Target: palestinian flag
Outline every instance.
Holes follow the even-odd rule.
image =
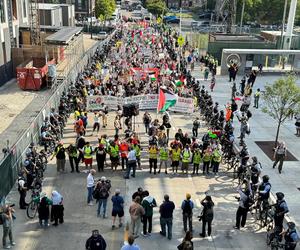
[[[179,80],[176,81],[176,86],[179,87],[183,85],[185,80],[184,76],[180,76]]]
[[[175,105],[177,100],[177,95],[176,95],[170,91],[166,89],[162,88],[160,88],[159,94],[159,98],[158,103],[157,112],[165,112],[169,108]]]

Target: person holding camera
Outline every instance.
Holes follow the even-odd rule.
[[[212,200],[211,196],[207,195],[206,196],[201,202],[202,207],[203,206],[202,214],[199,217],[199,221],[203,220],[202,221],[202,233],[200,233],[201,238],[202,237],[206,237],[206,223],[208,226],[208,230],[207,232],[208,236],[211,236],[212,227],[212,223],[214,215],[213,206],[214,208],[214,203]]]
[[[244,227],[246,223],[247,218],[247,214],[251,205],[253,205],[251,201],[252,201],[252,197],[253,195],[250,181],[249,181],[245,179],[243,183],[248,186],[243,190],[242,187],[242,185],[239,185],[237,189],[238,194],[239,192],[240,197],[237,198],[239,202],[239,206],[237,211],[236,214],[236,224],[234,228],[236,229],[240,229],[240,227]]]
[[[9,249],[16,244],[13,239],[12,228],[13,217],[14,209],[12,208],[13,204],[12,206],[5,205],[3,209],[3,211],[0,215],[2,220],[3,228],[3,238],[2,240],[4,249]],[[7,244],[7,237],[9,237],[10,243],[10,245]]]

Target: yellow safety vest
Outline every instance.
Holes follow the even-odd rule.
[[[136,145],[133,147],[136,152],[136,157],[140,157],[141,155],[141,150],[139,146],[137,145]]]
[[[160,151],[160,160],[168,160],[168,151],[166,148],[166,150],[163,148],[161,148]]]
[[[110,146],[110,152],[112,157],[117,157],[119,153],[119,148],[116,144],[113,148],[113,146]]]
[[[182,162],[186,163],[189,162],[190,158],[190,152],[186,150],[184,150],[183,155]]]
[[[222,159],[221,153],[217,150],[215,150],[213,154],[213,161],[217,162],[221,162],[221,157]]]
[[[157,149],[155,147],[151,147],[149,150],[149,158],[152,159],[157,159]]]
[[[180,149],[174,150],[176,149],[172,149],[172,160],[175,161],[179,161],[180,159],[180,153],[181,153]]]
[[[93,158],[92,157],[92,150],[91,146],[86,147],[86,145],[83,149],[84,153],[84,158],[89,159]]]
[[[200,164],[201,160],[201,156],[200,152],[195,152],[193,156],[193,163],[196,164]]]

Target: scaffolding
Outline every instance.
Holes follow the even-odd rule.
[[[215,8],[215,12],[216,22],[219,22],[221,19],[222,24],[225,25],[226,25],[226,29],[227,33],[234,33],[233,31],[233,27],[236,23],[236,12],[237,0],[217,0],[216,3]]]
[[[40,36],[40,26],[39,13],[39,9],[38,0],[31,0],[30,5],[30,26],[31,40],[31,44],[34,45],[40,45],[41,41]]]

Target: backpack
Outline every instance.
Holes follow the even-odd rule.
[[[99,198],[101,199],[105,199],[109,197],[109,188],[106,183],[104,184],[102,184],[99,189]]]
[[[185,202],[183,209],[183,213],[186,214],[191,215],[192,213],[192,209],[190,201],[185,200],[184,202]]]

